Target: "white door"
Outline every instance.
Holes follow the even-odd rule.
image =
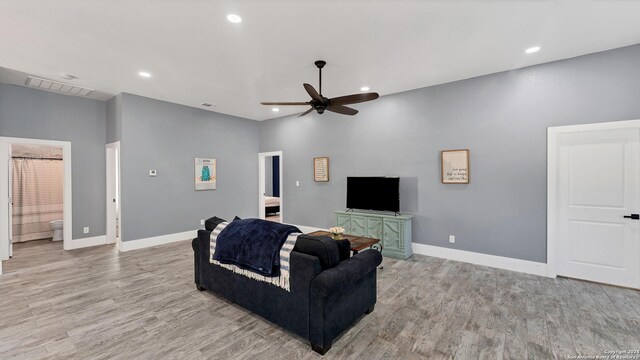
[[[106,191],[107,195],[107,219],[106,224],[107,228],[106,233],[108,244],[115,243],[119,236],[119,155],[118,151],[119,147],[119,143],[114,143],[106,145],[106,165],[107,187]]]
[[[601,129],[588,126],[580,130],[557,133],[557,173],[556,242],[557,260],[556,271],[558,275],[629,287],[640,288],[640,221],[636,218],[640,210],[640,124],[635,126],[619,128],[604,125]]]

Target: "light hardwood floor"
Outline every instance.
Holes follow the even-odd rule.
[[[60,243],[16,244],[14,259],[4,263],[5,274],[0,277],[0,359],[321,359],[304,340],[210,293],[197,291],[193,282],[193,259],[190,240],[122,254],[107,246],[63,252]],[[324,358],[377,359],[566,359],[568,355],[604,355],[605,350],[640,349],[640,292],[559,278],[552,279],[415,255],[407,261],[384,259],[384,270],[378,270],[378,302],[373,313],[364,317],[337,341]]]

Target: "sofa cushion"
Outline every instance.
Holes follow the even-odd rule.
[[[210,218],[205,221],[205,229],[209,231],[213,231],[219,224],[226,221],[227,220],[225,220],[215,216]]]
[[[337,244],[339,252],[340,261],[343,261],[349,259],[351,255],[351,246],[349,241],[345,239],[343,240],[335,240],[336,245]]]
[[[324,270],[332,268],[340,263],[340,253],[336,241],[327,236],[312,236],[304,234],[297,237],[296,245],[293,250],[302,253],[315,256],[319,259],[322,269]]]

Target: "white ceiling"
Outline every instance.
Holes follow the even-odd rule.
[[[16,83],[16,74],[26,73],[95,89],[94,98],[105,99],[122,91],[196,107],[205,101],[216,105],[210,110],[257,120],[261,120],[304,111],[301,107],[282,108],[279,113],[272,112],[271,107],[258,105],[260,101],[308,101],[302,82],[308,82],[317,87],[317,71],[313,64],[317,58],[329,62],[323,73],[323,95],[330,97],[359,92],[360,87],[366,85],[383,95],[640,43],[640,1],[590,0],[391,1],[359,0],[346,1],[330,0],[253,1],[151,0],[122,1],[116,0],[0,0],[0,66],[17,72],[0,72],[0,81]],[[244,21],[233,25],[225,19],[230,12],[240,15]],[[540,52],[528,56],[523,50],[534,45],[542,46]],[[63,73],[74,74],[78,79],[66,82],[58,77]],[[143,79],[136,74],[142,70],[150,72],[153,78]]]

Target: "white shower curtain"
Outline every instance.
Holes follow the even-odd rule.
[[[13,170],[13,228],[12,242],[16,243],[33,240],[51,238],[53,234],[49,222],[53,220],[63,220],[63,161],[59,159],[36,159],[12,158]]]

